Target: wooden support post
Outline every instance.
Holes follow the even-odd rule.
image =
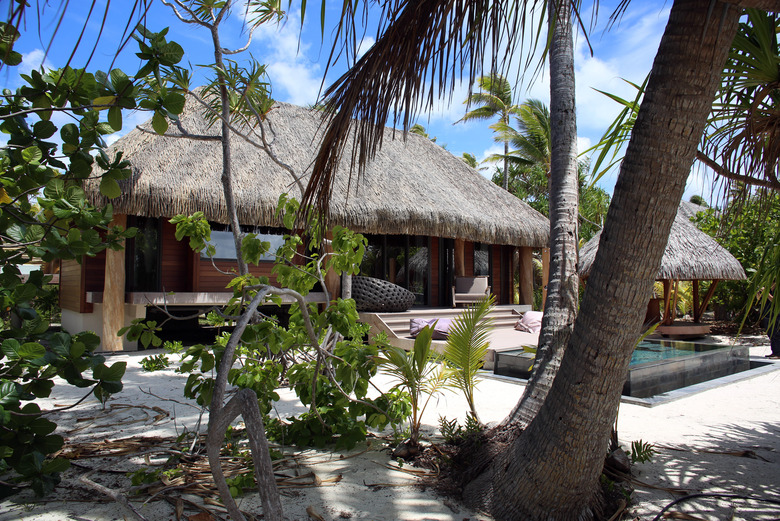
[[[550,248],[542,248],[542,282],[543,286],[542,303],[542,310],[544,310],[547,294],[547,288],[549,280],[550,254]]]
[[[677,305],[678,301],[679,289],[679,279],[674,281],[674,297],[673,302],[670,308],[670,313],[669,320],[668,324],[672,324],[676,316]]]
[[[662,322],[662,324],[666,325],[670,323],[671,312],[670,308],[671,288],[671,281],[666,279],[663,280],[664,294],[664,312]]]
[[[455,275],[460,277],[467,276],[465,268],[465,240],[461,239],[454,239],[454,263]]]
[[[518,304],[523,305],[533,305],[533,280],[534,276],[533,269],[533,249],[529,247],[521,247],[519,250],[519,300]]]
[[[714,294],[716,288],[720,280],[716,279],[712,281],[712,282],[704,298],[700,307],[700,316],[705,313],[710,301]]]
[[[697,323],[701,321],[701,317],[702,311],[700,306],[699,297],[699,280],[691,280],[692,288],[693,310],[693,321]]]
[[[125,282],[126,278],[125,267],[125,249],[118,251],[107,249],[106,253],[102,311],[103,315],[102,348],[106,351],[121,351],[123,347],[122,340],[116,333],[124,326],[125,306]],[[126,215],[114,215],[111,226],[121,226],[126,227]]]

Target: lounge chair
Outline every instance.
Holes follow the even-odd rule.
[[[452,295],[453,307],[457,307],[458,304],[470,304],[475,303],[483,299],[490,294],[491,287],[488,284],[488,276],[475,276],[473,277],[455,277],[455,283],[452,287]]]

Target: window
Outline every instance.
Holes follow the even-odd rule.
[[[490,271],[491,261],[490,255],[491,251],[491,244],[474,243],[474,276],[491,275]]]
[[[217,260],[235,260],[237,257],[232,232],[229,226],[211,223],[212,228],[210,244],[214,246],[216,250],[214,257]],[[271,245],[268,252],[259,260],[273,262],[275,259],[275,254],[278,249],[284,242],[284,232],[277,229],[266,227],[242,227],[243,233],[256,233],[258,240],[269,242]],[[201,258],[207,258],[205,250],[201,252]]]

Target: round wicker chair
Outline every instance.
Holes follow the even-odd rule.
[[[385,280],[362,276],[353,276],[352,281],[352,297],[356,303],[356,309],[360,311],[391,312],[407,311],[414,303],[415,297],[413,293],[402,287]]]

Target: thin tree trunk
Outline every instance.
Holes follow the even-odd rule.
[[[223,158],[223,169],[221,178],[225,200],[234,240],[234,244],[237,255],[237,263],[240,275],[245,275],[249,273],[248,267],[241,254],[242,234],[235,204],[232,177],[232,160],[230,144],[230,129],[228,125],[230,118],[230,108],[227,88],[223,72],[224,68],[223,54],[219,34],[219,23],[224,15],[225,9],[221,9],[217,20],[211,27],[217,78],[218,77],[221,106],[221,139]]]
[[[538,414],[519,437],[500,453],[482,475],[465,488],[467,502],[491,512],[497,519],[552,520],[592,519],[599,504],[599,479],[625,376],[653,283],[717,88],[720,84],[720,76],[740,17],[740,10],[720,2],[714,3],[714,11],[709,15],[710,0],[675,0],[616,185],[592,272],[575,326],[558,374]]]
[[[550,50],[551,98],[550,108],[551,150],[549,210],[550,220],[550,276],[540,339],[532,376],[520,401],[505,420],[505,424],[516,422],[523,426],[527,425],[537,413],[551,386],[570,336],[576,314],[579,280],[576,273],[578,238],[578,176],[577,167],[574,56],[571,17],[571,6],[568,0],[549,0],[549,28],[553,36]]]
[[[508,191],[508,143],[506,140],[504,143],[504,154],[503,177],[503,186],[504,190]]]

